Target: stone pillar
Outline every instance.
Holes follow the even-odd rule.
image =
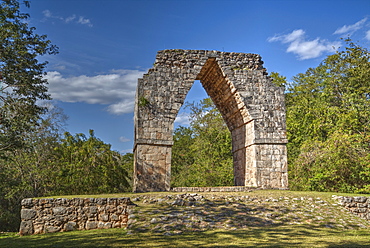
[[[172,144],[168,143],[168,144],[163,143],[161,144],[136,144],[134,154],[134,165],[135,163],[134,172],[134,192],[161,191],[170,191],[171,161],[171,152]]]

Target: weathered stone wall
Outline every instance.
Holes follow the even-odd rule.
[[[77,198],[69,199],[63,198],[51,199],[35,199],[29,198],[22,200],[20,235],[24,235],[59,232],[77,230],[120,228],[127,226],[130,211],[134,205],[129,198]]]
[[[197,50],[166,50],[158,52],[153,68],[138,81],[137,93],[135,106],[134,183],[134,191],[138,192],[153,191],[170,191],[171,148],[173,144],[173,125],[178,112],[195,80],[200,80],[203,86],[221,113],[232,135],[233,156],[234,164],[234,182],[236,186],[245,186],[271,188],[288,188],[287,172],[285,108],[284,89],[274,85],[263,67],[263,63],[260,56],[256,54],[237,53]]]
[[[365,219],[370,220],[370,197],[359,196],[355,197],[341,196],[335,196],[339,201],[342,206],[343,206],[352,213],[360,217]]]

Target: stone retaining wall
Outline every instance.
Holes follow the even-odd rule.
[[[359,196],[355,197],[341,196],[336,196],[333,198],[337,198],[341,205],[343,206],[352,213],[360,217],[365,219],[370,220],[370,197]]]
[[[21,213],[20,235],[24,235],[59,232],[77,230],[101,229],[116,228],[122,228],[127,226],[130,211],[135,204],[131,203],[130,198],[77,198],[69,199],[63,198],[51,199],[36,199],[28,198],[21,201],[22,208]]]

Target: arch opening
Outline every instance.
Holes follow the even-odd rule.
[[[233,181],[234,175],[231,144],[231,134],[226,124],[219,111],[207,93],[199,80],[196,80],[186,97],[185,102],[179,112],[179,115],[186,111],[188,123],[177,125],[175,120],[174,139],[174,144],[172,148],[171,175],[171,187],[203,187],[230,186],[234,185]]]

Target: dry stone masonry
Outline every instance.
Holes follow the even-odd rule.
[[[200,80],[204,88],[221,113],[232,135],[232,146],[234,169],[234,186],[241,186],[265,188],[288,188],[287,166],[285,110],[284,89],[273,84],[272,79],[268,77],[260,56],[255,54],[197,50],[164,50],[158,52],[153,68],[138,81],[135,106],[134,187],[134,192],[159,191],[170,191],[171,161],[171,150],[173,143],[173,125],[178,112],[195,80]]]
[[[343,206],[350,212],[362,218],[366,219],[370,221],[370,197],[360,196],[351,197],[349,196],[333,196],[333,198],[337,199],[340,203]]]
[[[95,229],[122,228],[127,226],[130,211],[135,204],[131,203],[130,198],[78,198],[68,199],[64,198],[36,199],[29,198],[22,200],[21,205],[22,205],[21,214],[20,235],[24,235],[59,232],[66,231]]]

